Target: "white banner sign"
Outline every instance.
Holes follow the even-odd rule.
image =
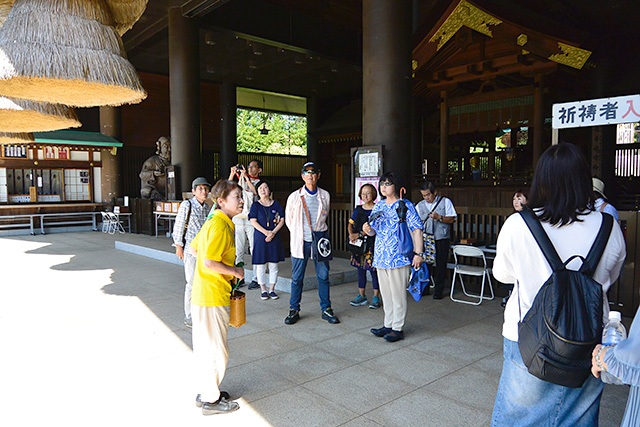
[[[640,95],[630,95],[626,96],[572,102],[557,104],[553,105],[552,127],[555,129],[581,127],[596,126],[612,124],[640,122]]]

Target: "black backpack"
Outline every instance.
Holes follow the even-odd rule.
[[[536,216],[532,211],[525,209],[520,213],[533,235],[553,271],[536,296],[530,309],[523,320],[519,324],[519,348],[524,362],[531,374],[545,381],[567,387],[578,388],[582,386],[590,374],[592,349],[601,341],[603,312],[603,290],[601,285],[592,278],[609,238],[614,219],[609,215],[602,215],[603,219],[598,235],[586,258],[579,255],[572,256],[563,263]],[[569,270],[565,267],[575,258],[582,258],[583,264],[578,271]]]

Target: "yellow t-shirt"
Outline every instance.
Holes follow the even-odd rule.
[[[197,260],[194,275],[191,300],[193,305],[204,306],[229,306],[232,287],[230,282],[235,276],[217,273],[206,267],[204,263],[205,259],[221,262],[229,266],[234,266],[235,260],[235,240],[234,236],[235,230],[234,225],[229,217],[220,210],[215,210],[214,214],[207,220],[191,243],[192,247],[197,250]]]

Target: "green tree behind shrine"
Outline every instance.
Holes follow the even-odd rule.
[[[307,155],[307,143],[306,139],[307,125],[306,117],[238,108],[237,113],[237,151],[245,152],[297,155]],[[268,129],[268,134],[260,133],[262,129]]]

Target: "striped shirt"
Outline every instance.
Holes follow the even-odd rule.
[[[184,230],[189,208],[189,204],[191,204],[191,212],[189,216],[189,223],[186,232],[186,242],[185,247],[188,246],[200,230],[207,219],[210,209],[210,208],[206,203],[200,204],[194,195],[191,199],[183,201],[180,205],[175,221],[172,235],[175,246],[183,246],[183,240]]]
[[[304,200],[305,200],[309,215],[309,218],[317,218],[318,214],[319,206],[319,202],[317,197],[318,193],[317,190],[315,194],[310,194],[305,187],[304,194]],[[313,241],[312,237],[312,233],[306,216],[306,212],[304,212],[305,217],[303,218],[304,236],[304,241],[310,242]]]

